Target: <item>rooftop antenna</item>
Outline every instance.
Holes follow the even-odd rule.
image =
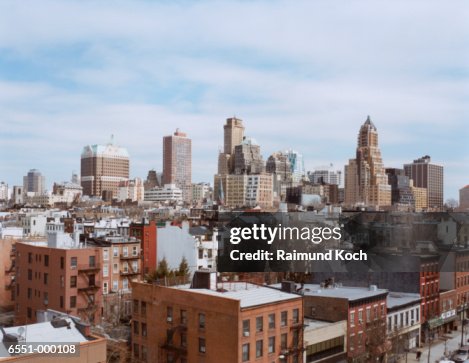
[[[114,143],[114,136],[115,135],[111,134],[110,144],[113,145]]]

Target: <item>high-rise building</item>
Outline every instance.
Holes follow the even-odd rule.
[[[291,184],[292,180],[292,174],[291,169],[290,162],[288,158],[284,153],[280,152],[276,152],[269,157],[266,163],[266,172],[273,175],[273,185],[274,199],[278,201],[284,201],[286,194],[287,187]]]
[[[415,187],[427,189],[427,204],[429,209],[436,210],[443,208],[443,177],[444,173],[443,166],[431,163],[431,157],[427,155],[415,160],[411,163],[404,165],[405,174],[412,179]]]
[[[144,186],[145,190],[149,190],[156,187],[159,187],[160,185],[158,178],[157,172],[156,171],[152,169],[153,170],[149,170],[148,173],[146,181],[144,182]]]
[[[460,189],[459,192],[459,208],[464,209],[468,209],[469,207],[469,185],[466,185],[466,186]]]
[[[119,184],[119,188],[117,196],[116,196],[118,201],[127,201],[129,200],[133,202],[139,202],[144,200],[144,184],[141,178],[136,178],[132,180],[122,181]]]
[[[411,188],[411,183],[409,177],[406,176],[403,169],[391,168],[386,168],[385,170],[388,177],[388,181],[391,186],[391,197],[393,205],[399,205],[409,207],[415,207],[415,202],[413,194]]]
[[[89,145],[84,147],[81,156],[81,183],[84,195],[102,197],[104,192],[108,197],[110,193],[114,197],[118,196],[119,186],[119,182],[129,180],[129,156],[128,152],[125,148],[117,146],[112,143],[105,145]]]
[[[350,205],[362,204],[369,206],[374,206],[378,207],[391,205],[391,187],[388,183],[388,179],[383,164],[380,150],[378,146],[378,134],[377,129],[369,117],[361,127],[358,136],[358,140],[355,159],[350,159],[348,164],[345,168],[345,204]]]
[[[243,140],[244,136],[244,128],[242,120],[234,117],[232,118],[228,118],[224,127],[224,145],[223,152],[220,152],[219,156],[218,165],[218,175],[224,175],[232,173],[234,170],[234,163],[232,157],[233,153],[234,155],[235,146],[241,144]]]
[[[180,132],[178,128],[174,134],[163,138],[163,172],[162,181],[164,185],[169,184],[174,184],[183,190],[183,199],[186,201],[190,201],[191,193],[190,194],[192,179],[192,148],[191,140],[185,133]]]
[[[8,183],[7,185],[4,181],[0,182],[0,202],[4,202],[8,201],[9,197],[8,196]]]
[[[284,152],[288,159],[290,163],[291,171],[292,175],[292,179],[294,183],[300,182],[305,174],[305,171],[303,157],[300,153],[294,150],[289,149]]]
[[[254,139],[249,137],[244,137],[241,143],[235,146],[234,149],[233,162],[234,160],[234,174],[258,174],[264,172],[264,162],[262,156],[260,152],[260,147]]]
[[[26,176],[23,177],[23,190],[25,194],[29,193],[33,193],[37,195],[42,195],[45,191],[45,178],[38,169],[31,169]]]

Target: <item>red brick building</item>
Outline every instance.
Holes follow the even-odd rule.
[[[267,362],[297,363],[303,361],[303,307],[301,296],[282,292],[272,288],[246,283],[229,283],[214,285],[214,279],[206,279],[206,283],[198,284],[202,288],[176,287],[167,287],[134,282],[132,291],[134,301],[132,335],[132,356],[144,362],[173,363],[200,362],[210,363]]]
[[[99,321],[100,317],[100,307],[102,299],[101,266],[101,253],[100,248],[66,248],[54,248],[48,247],[47,242],[29,242],[21,243],[17,242],[16,247],[16,255],[15,320],[17,324],[36,323],[36,311],[41,310],[52,309],[80,317],[91,323]]]
[[[424,324],[427,320],[435,318],[439,315],[439,301],[440,279],[439,256],[430,256],[420,256],[420,285],[421,307],[421,323]]]
[[[147,274],[157,269],[157,229],[155,221],[149,221],[143,220],[139,223],[130,223],[129,235],[138,239],[141,241],[142,268],[143,274]]]

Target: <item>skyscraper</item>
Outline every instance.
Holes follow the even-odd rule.
[[[219,155],[218,166],[218,175],[224,175],[232,173],[234,170],[234,161],[232,157],[234,153],[236,146],[242,143],[244,136],[244,128],[242,120],[234,117],[232,118],[228,118],[224,127],[224,148],[222,153],[221,151]]]
[[[294,150],[289,149],[285,151],[285,154],[289,160],[292,174],[292,178],[293,182],[300,182],[305,174],[305,171],[303,157],[300,153]]]
[[[241,143],[234,147],[234,155],[232,155],[233,162],[234,166],[234,174],[259,174],[264,172],[264,162],[262,156],[260,152],[260,147],[254,139],[249,137],[244,137]]]
[[[378,146],[378,131],[368,115],[367,121],[360,128],[357,141],[356,158],[349,160],[349,164],[345,166],[345,203],[348,205],[362,204],[370,206],[387,206],[391,205],[391,187],[388,183],[388,178],[384,169],[380,150]]]
[[[84,195],[102,197],[103,193],[107,194],[111,193],[113,197],[117,197],[120,182],[128,180],[129,176],[129,155],[126,149],[115,145],[112,142],[106,145],[89,145],[84,147],[81,156],[81,183]]]
[[[163,138],[163,184],[174,184],[183,190],[183,199],[186,201],[190,201],[191,195],[192,171],[192,153],[191,140],[185,133],[180,132],[178,128],[174,134]]]
[[[443,206],[443,177],[444,173],[443,166],[431,163],[431,157],[427,155],[413,161],[413,163],[407,164],[404,165],[405,174],[413,180],[415,187],[427,189],[427,204],[429,209],[441,209]]]
[[[31,169],[26,176],[23,177],[23,190],[25,194],[29,192],[30,193],[35,193],[36,195],[40,195],[44,194],[45,190],[45,178],[38,169]]]

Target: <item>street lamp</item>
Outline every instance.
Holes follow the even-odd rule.
[[[467,303],[466,302],[465,298],[463,299],[464,303],[462,307],[461,314],[461,339],[460,346],[462,347],[464,344],[464,330],[465,322],[464,315]]]

